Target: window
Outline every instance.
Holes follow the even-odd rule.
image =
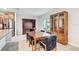
[[[50,19],[44,19],[44,24],[43,22],[44,26],[44,30],[49,31],[50,31]]]

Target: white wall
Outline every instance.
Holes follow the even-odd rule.
[[[38,18],[33,16],[29,16],[21,14],[16,13],[16,24],[15,22],[16,26],[15,24],[16,32],[16,34],[22,34],[22,18],[31,19],[36,19],[36,25],[37,23]],[[37,25],[36,27],[38,27]]]
[[[44,23],[43,25],[44,21],[44,20],[49,19],[50,21],[50,14],[49,13],[51,12],[47,13],[38,17],[39,23],[38,22],[39,28],[40,29],[44,29]]]
[[[46,18],[50,18],[50,15],[58,12],[64,11],[68,11],[68,40],[69,44],[71,44],[75,46],[79,47],[79,35],[78,37],[79,33],[79,9],[73,8],[65,8],[67,9],[63,8],[59,8],[61,9],[57,9],[53,11],[48,13],[41,16],[39,16],[39,22],[40,20],[39,26],[42,30],[43,26],[42,23],[43,25],[43,19]]]

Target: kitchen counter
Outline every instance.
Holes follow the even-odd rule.
[[[2,29],[4,30],[0,30],[0,40],[10,32],[13,30],[11,29]]]
[[[11,42],[12,34],[12,29],[3,29],[5,30],[0,30],[0,50],[2,50],[2,48],[7,44],[5,43]]]

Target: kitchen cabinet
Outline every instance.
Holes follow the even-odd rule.
[[[7,44],[5,43],[11,42],[12,34],[12,29],[8,29],[10,30],[6,29],[4,30],[0,30],[0,50]]]
[[[0,41],[0,51],[6,44],[5,37],[3,37]]]

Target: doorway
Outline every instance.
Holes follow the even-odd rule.
[[[22,31],[23,29],[22,34],[27,34],[25,33],[31,30],[29,29],[35,29],[36,27],[36,20],[34,19],[24,19],[23,17],[22,22]]]

